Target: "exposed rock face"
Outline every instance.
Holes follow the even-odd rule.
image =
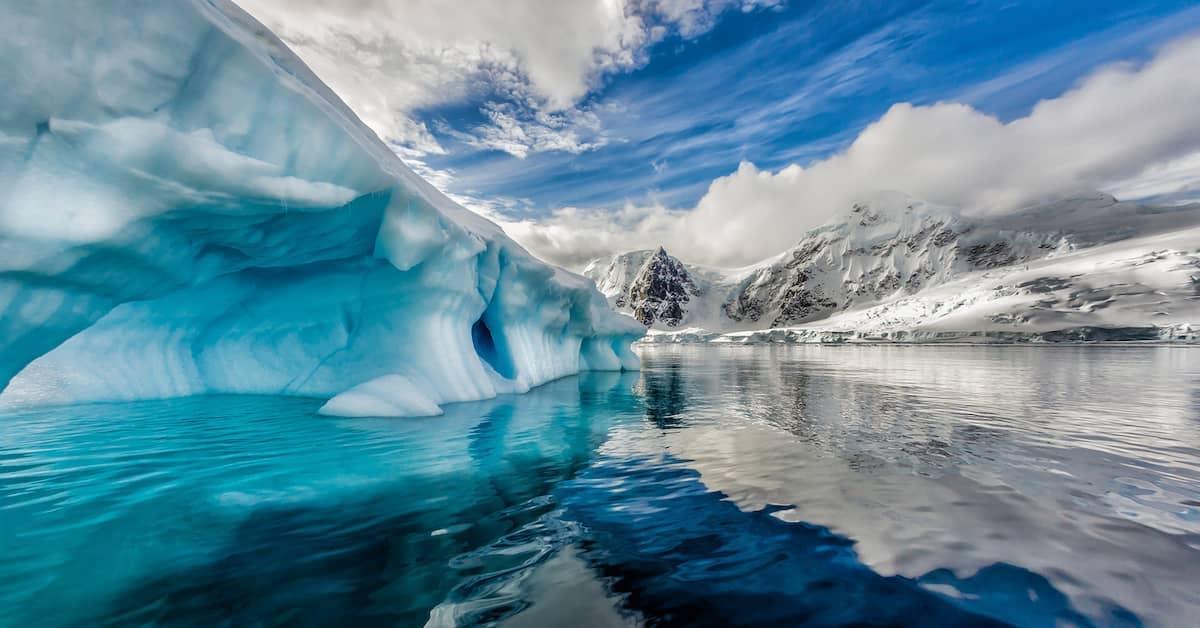
[[[660,247],[642,266],[628,290],[628,303],[632,309],[634,317],[647,326],[660,322],[668,327],[677,327],[683,319],[686,312],[686,306],[693,296],[698,296],[700,292],[682,263],[669,255]]]
[[[584,275],[592,278],[613,307],[630,315],[647,326],[663,328],[676,328],[687,320],[699,297],[706,296],[705,281],[690,271],[687,266],[661,248],[654,250],[639,250],[618,255],[608,260],[595,260],[583,271]]]
[[[806,234],[792,249],[758,264],[738,270],[723,270],[682,263],[661,251],[635,251],[592,263],[585,271],[615,307],[660,330],[692,328],[728,332],[788,327],[836,319],[883,304],[908,300],[964,278],[977,275],[987,284],[1005,274],[1026,270],[1041,262],[1150,233],[1171,233],[1200,225],[1200,208],[1149,209],[1098,194],[1034,206],[1020,212],[994,217],[965,217],[953,208],[934,206],[893,193],[852,205],[843,215]],[[1080,289],[1083,277],[1068,280],[1081,295],[1067,294],[1058,305],[1041,304],[1029,311],[979,316],[979,325],[1008,321],[1014,324],[1039,321],[1078,301],[1089,312],[1098,311],[1111,303]],[[1067,289],[1049,280],[1013,288],[1011,284],[988,298],[1001,300],[1018,293],[1050,293]],[[1190,294],[1200,294],[1200,273],[1189,267],[1193,279],[1185,286]],[[1113,299],[1130,301],[1128,290],[1112,288]],[[932,311],[914,316],[941,317],[947,310],[931,305]]]
[[[1027,233],[977,229],[952,211],[902,199],[889,198],[853,205],[844,218],[813,232],[785,254],[752,272],[724,304],[724,315],[743,328],[784,327],[824,319],[855,306],[877,302],[902,294],[912,294],[961,272],[1004,266],[1047,254],[1061,245],[1059,233]]]
[[[599,290],[608,298],[610,305],[619,310],[631,313],[629,302],[630,289],[645,263],[656,253],[651,250],[637,250],[614,256],[610,259],[595,260],[583,271],[584,275],[594,280]]]

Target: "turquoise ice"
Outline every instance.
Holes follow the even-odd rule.
[[[330,399],[326,413],[411,415],[439,413],[442,404],[516,392],[582,370],[618,370],[638,367],[629,345],[643,330],[631,319],[613,314],[588,280],[538,262],[488,221],[460,207],[417,176],[270,32],[226,0],[167,2],[142,0],[92,6],[55,0],[8,6],[0,53],[0,290],[0,381],[7,404],[162,398],[205,393],[297,394]]]

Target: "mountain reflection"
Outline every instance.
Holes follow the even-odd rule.
[[[810,347],[647,347],[641,373],[596,373],[560,380],[521,395],[447,406],[445,416],[416,419],[333,419],[316,415],[317,400],[271,397],[203,397],[152,402],[47,408],[7,415],[0,450],[0,551],[1,598],[11,624],[317,625],[644,624],[655,625],[1176,625],[1200,612],[1200,555],[1200,426],[1194,416],[1200,352],[1168,348]]]

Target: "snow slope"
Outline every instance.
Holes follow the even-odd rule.
[[[652,330],[666,330],[695,326],[711,329],[723,329],[731,325],[723,313],[723,305],[736,286],[737,272],[685,263],[671,256],[661,246],[657,251],[639,250],[616,255],[609,259],[592,260],[581,273],[596,282],[597,287],[613,308],[633,317]]]
[[[644,330],[610,310],[588,280],[538,262],[487,221],[454,204],[411,171],[272,34],[228,0],[137,0],[91,5],[65,0],[47,0],[6,7],[0,54],[0,261],[0,384],[6,404],[149,398],[214,392],[292,394],[334,398],[325,409],[341,414],[432,414],[441,404],[514,392],[584,369],[637,368],[629,346]]]
[[[814,231],[787,252],[747,268],[725,271],[674,262],[702,297],[681,303],[682,313],[674,318],[640,319],[653,329],[647,341],[926,341],[957,339],[998,341],[1120,339],[1190,340],[1192,325],[1200,323],[1200,257],[1200,207],[1147,208],[1095,194],[1040,205],[1000,217],[968,218],[951,208],[931,206],[897,194],[886,194],[854,205],[842,217]],[[653,257],[637,251],[591,265],[583,272],[595,278],[614,306],[635,313],[643,305],[635,296],[646,291],[636,279],[625,286],[609,279],[610,270],[641,259],[645,271]],[[681,292],[682,286],[658,287],[659,292]],[[655,279],[658,283],[670,281],[669,274]]]

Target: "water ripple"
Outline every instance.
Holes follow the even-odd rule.
[[[29,410],[0,417],[0,625],[189,624],[521,625],[846,624],[1188,625],[1200,607],[1200,409],[1200,351],[1174,348],[894,347],[654,347],[645,349],[642,374],[598,374],[558,381],[526,395],[450,406],[445,416],[426,419],[332,419],[316,415],[317,400],[270,397],[215,397]]]

